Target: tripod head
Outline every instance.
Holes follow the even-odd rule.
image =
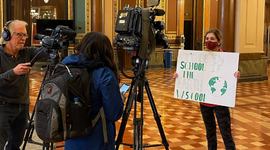
[[[138,56],[135,55],[135,56],[131,54],[131,62],[133,67],[132,70],[135,76],[138,75],[138,72],[141,76],[145,76],[146,72],[146,69],[148,69],[148,60],[143,60]],[[141,70],[141,71],[139,70],[140,68]]]
[[[51,66],[55,66],[58,62],[59,64],[60,58],[58,52],[58,50],[52,49],[52,52],[50,54],[50,59],[47,60],[50,62],[51,62]]]

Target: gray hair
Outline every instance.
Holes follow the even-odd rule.
[[[20,20],[12,20],[12,22],[5,28],[9,30],[11,35],[14,33],[15,24],[17,23],[25,26],[26,27],[28,25],[27,22]],[[6,43],[6,42],[1,36],[0,40],[0,44],[2,44]]]

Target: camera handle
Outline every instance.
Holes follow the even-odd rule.
[[[127,99],[126,105],[123,116],[122,115],[122,120],[116,142],[116,150],[118,150],[120,145],[121,144],[129,146],[133,148],[133,150],[141,150],[144,148],[149,147],[164,146],[166,150],[169,150],[169,144],[167,141],[160,119],[161,115],[158,114],[154,100],[150,89],[148,80],[147,79],[144,75],[139,76],[139,77],[132,79],[131,88],[129,92],[128,101]],[[162,143],[160,144],[151,145],[147,145],[147,144],[143,145],[143,87],[145,87],[148,97],[154,116],[154,118],[158,127],[160,135],[161,135]],[[122,143],[123,141],[123,137],[126,126],[130,112],[132,108],[133,103],[134,101],[134,116],[133,123],[134,127],[133,136],[133,144]],[[141,117],[137,118],[137,102],[141,102],[141,111],[140,116]],[[137,93],[137,89],[139,89],[138,94]]]

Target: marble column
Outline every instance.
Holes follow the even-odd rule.
[[[221,50],[222,49],[228,52],[234,52],[234,42],[235,30],[234,32],[235,26],[235,0],[218,0],[218,8],[217,25],[218,29],[222,32],[223,36],[223,41],[221,46]]]
[[[92,6],[91,11],[91,31],[98,32],[103,32],[104,29],[103,28],[104,24],[103,26],[103,0],[91,0],[91,8]]]

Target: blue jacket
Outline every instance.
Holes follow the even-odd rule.
[[[93,78],[91,86],[92,99],[93,115],[95,117],[101,107],[103,106],[105,114],[106,120],[108,139],[109,146],[106,148],[104,144],[104,140],[101,119],[97,122],[93,129],[93,133],[89,136],[78,138],[65,141],[65,150],[105,150],[115,150],[115,137],[116,131],[115,126],[115,122],[120,119],[123,113],[123,103],[119,89],[119,86],[115,74],[107,67],[102,67],[94,70],[92,76]],[[76,64],[86,58],[81,54],[79,55],[70,55],[65,58],[62,62],[65,64]],[[89,60],[86,64],[90,62]]]

